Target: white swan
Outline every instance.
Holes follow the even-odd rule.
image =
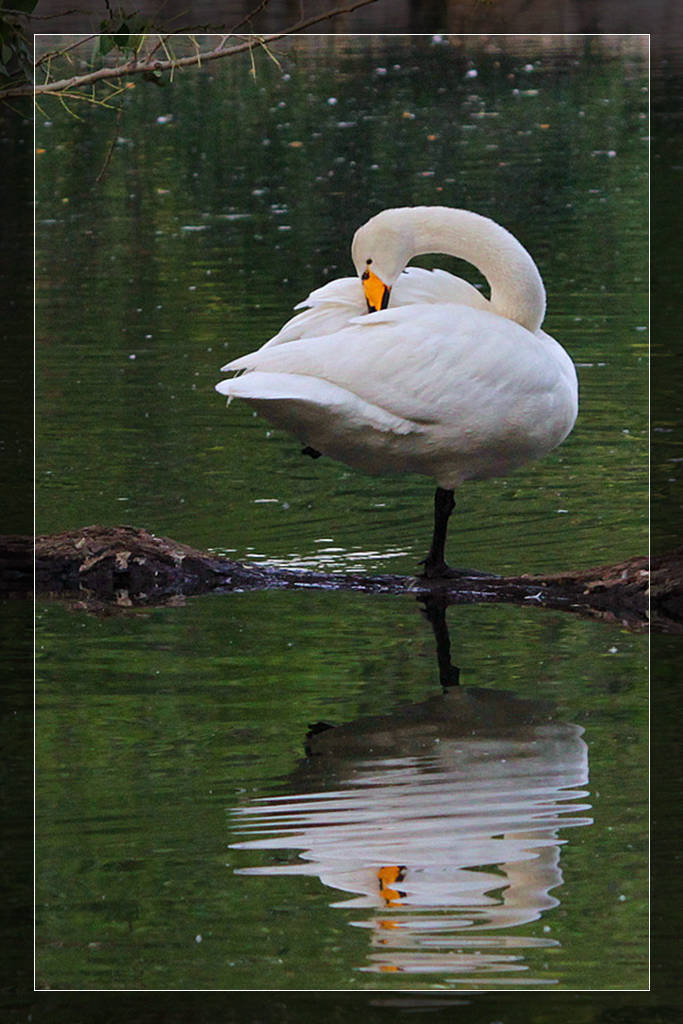
[[[453,491],[465,480],[495,477],[547,453],[568,435],[577,417],[577,377],[571,358],[557,342],[540,329],[545,310],[545,290],[536,265],[524,247],[502,226],[473,212],[442,207],[385,209],[356,231],[351,254],[359,277],[338,279],[313,292],[300,306],[311,307],[291,319],[276,336],[256,351],[227,363],[223,371],[247,371],[215,386],[221,394],[244,399],[270,422],[300,437],[310,455],[324,454],[369,472],[416,472],[436,479],[433,543],[424,563],[424,575],[431,578],[452,574],[444,559],[447,524],[454,505]],[[404,268],[412,256],[438,252],[462,258],[476,266],[490,282],[490,301],[466,281],[445,272]]]

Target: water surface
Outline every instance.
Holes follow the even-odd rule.
[[[498,220],[519,236],[538,262],[549,294],[545,328],[565,345],[578,365],[582,410],[572,435],[558,450],[507,478],[468,485],[461,492],[452,536],[462,563],[496,571],[542,571],[614,561],[646,549],[647,491],[647,87],[643,47],[627,40],[615,57],[590,40],[568,53],[544,53],[538,40],[498,54],[492,46],[437,46],[428,40],[328,40],[285,46],[280,68],[262,56],[255,79],[239,59],[178,80],[172,89],[130,89],[109,171],[99,186],[94,179],[107,155],[114,126],[109,111],[79,107],[79,122],[57,109],[38,125],[38,528],[42,533],[93,522],[135,522],[153,531],[257,560],[412,572],[427,548],[432,484],[421,477],[370,478],[328,461],[302,458],[297,443],[234,402],[229,411],[213,389],[223,363],[272,337],[300,300],[326,280],[352,272],[349,249],[354,228],[386,205],[433,203],[467,207]],[[463,270],[447,257],[417,261]]]
[[[441,694],[432,632],[414,598],[298,591],[207,596],[156,609],[116,608],[98,617],[75,604],[40,603],[37,615],[37,984],[55,988],[506,988],[622,989],[647,987],[647,640],[612,624],[533,607],[452,607],[447,615],[462,688]],[[314,286],[351,271],[349,247],[353,229],[383,206],[434,203],[472,208],[506,224],[536,257],[549,293],[546,326],[578,363],[582,410],[573,434],[554,454],[505,478],[463,488],[451,534],[451,560],[498,572],[549,571],[617,561],[647,549],[647,77],[643,41],[577,41],[547,48],[541,39],[455,42],[339,37],[294,40],[255,64],[237,60],[178,77],[172,87],[128,89],[120,126],[107,108],[50,106],[37,124],[37,524],[39,532],[125,522],[250,561],[339,570],[414,572],[428,540],[432,483],[417,477],[372,479],[328,461],[301,458],[298,443],[212,391],[222,363],[266,341]],[[463,271],[451,261],[429,257],[419,262]],[[115,137],[110,167],[95,182]]]
[[[480,949],[471,939],[483,933],[497,956],[512,951],[525,976],[544,986],[607,988],[646,982],[647,876],[647,711],[644,639],[614,627],[544,610],[483,606],[448,609],[453,658],[460,668],[461,688],[441,695],[432,632],[414,599],[314,592],[248,594],[197,598],[180,607],[117,613],[105,619],[47,604],[39,612],[37,925],[39,982],[58,987],[356,988],[485,985],[462,966]],[[384,899],[372,879],[382,868],[406,866],[411,905]],[[418,935],[443,941],[428,957],[441,969],[423,974],[401,969],[415,952]],[[258,817],[267,832],[263,849],[243,848]],[[393,933],[389,952],[375,943],[380,921]],[[279,807],[299,816],[284,836]],[[328,837],[334,857],[323,857],[319,840]],[[313,801],[320,804],[320,817],[309,821]],[[497,983],[518,981],[497,971]],[[348,905],[359,889],[366,898]]]

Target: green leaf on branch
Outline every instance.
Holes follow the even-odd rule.
[[[128,25],[124,22],[118,29],[116,34],[112,36],[114,43],[120,50],[126,50],[129,46],[129,32]]]
[[[149,70],[143,72],[142,76],[145,81],[151,82],[161,87],[165,87],[168,83],[163,80],[162,74],[159,70],[149,71]]]
[[[94,51],[94,56],[104,56],[112,50],[116,44],[112,36],[110,35],[98,35]]]

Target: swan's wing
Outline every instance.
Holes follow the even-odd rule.
[[[316,289],[294,307],[296,309],[307,307],[318,307],[322,305],[335,304],[356,307],[361,311],[366,310],[366,305],[362,285],[358,277],[346,277],[331,281]]]
[[[399,276],[392,289],[389,308],[418,303],[450,303],[469,306],[483,310],[490,309],[490,304],[483,294],[465,280],[440,269],[431,270],[415,267],[408,267]]]
[[[308,307],[287,321],[278,333],[263,345],[262,349],[270,348],[285,343],[309,337],[317,337],[333,334],[348,325],[352,318],[361,315],[368,310],[361,282],[357,277],[349,277],[332,281],[314,291],[294,308],[299,309]]]
[[[266,347],[231,362],[223,369],[299,375],[334,384],[371,405],[413,424],[480,422],[490,414],[500,419],[515,405],[534,401],[534,396],[555,389],[558,369],[547,355],[548,343],[512,321],[469,306],[436,305],[410,305],[362,316],[332,336],[303,339],[274,347]],[[238,394],[231,380],[218,386],[227,394]]]
[[[336,333],[349,325],[355,317],[367,314],[367,305],[360,280],[356,277],[348,277],[331,281],[310,293],[308,297],[293,308],[304,310],[286,322],[279,332],[261,347],[265,349],[305,338],[317,338]],[[455,303],[481,309],[490,309],[489,302],[478,290],[464,280],[442,270],[429,271],[422,268],[411,267],[402,272],[391,291],[390,308],[421,303]]]

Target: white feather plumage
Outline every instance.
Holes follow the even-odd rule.
[[[352,250],[359,277],[340,278],[319,288],[295,308],[306,307],[258,350],[229,362],[222,370],[243,372],[216,385],[220,394],[243,399],[268,420],[324,454],[371,473],[412,472],[431,476],[443,490],[452,490],[468,479],[480,479],[502,474],[551,450],[567,436],[575,421],[578,406],[576,372],[565,350],[540,328],[545,308],[545,291],[535,263],[517,240],[496,223],[471,212],[437,207],[418,207],[383,211],[355,233]],[[491,289],[490,301],[469,283],[443,270],[403,269],[410,258],[424,252],[445,252],[470,261],[487,276]],[[360,277],[369,266],[391,292],[388,308],[369,313]]]

